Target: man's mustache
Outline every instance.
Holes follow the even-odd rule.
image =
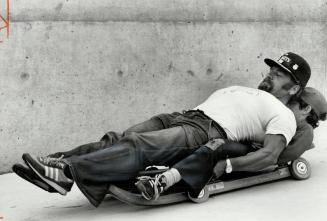
[[[271,79],[269,77],[265,77],[259,85],[258,88],[259,89],[269,92],[271,91],[273,87],[273,83]]]
[[[262,82],[263,84],[263,82],[268,83],[272,83],[272,81],[269,77],[265,77]]]

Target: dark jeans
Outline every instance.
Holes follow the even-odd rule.
[[[207,147],[211,142],[207,143],[206,145],[202,146],[195,151],[184,159],[180,161],[174,165],[172,167],[178,170],[181,175],[183,181],[187,184],[190,191],[192,195],[197,196],[204,187],[210,180],[212,176],[213,169],[219,160],[224,160],[228,158],[243,156],[250,152],[253,152],[254,150],[251,145],[242,143],[225,140],[225,144],[212,148]]]
[[[200,111],[191,111],[179,114],[173,116],[169,115],[167,120],[162,117],[155,117],[141,124],[135,126],[126,131],[120,136],[115,133],[111,133],[111,135],[99,142],[83,145],[70,151],[53,154],[52,156],[57,156],[64,154],[66,163],[68,164],[73,178],[77,185],[83,193],[93,205],[98,206],[106,195],[110,183],[129,180],[135,178],[140,170],[144,170],[147,166],[156,165],[160,165],[171,166],[193,153],[199,147],[207,142],[211,138],[225,138],[225,133],[209,118]],[[133,131],[136,127],[138,132]]]
[[[187,142],[185,130],[180,126],[161,130],[141,133],[132,133],[122,138],[115,144],[109,148],[105,148],[88,154],[66,158],[66,162],[70,167],[70,171],[76,183],[80,189],[93,205],[98,206],[107,193],[108,185],[113,182],[126,181],[135,178],[139,171],[144,170],[147,166],[156,165],[161,165],[170,166],[176,163],[192,153],[197,147],[209,141],[205,139],[201,140],[197,140],[193,143]],[[195,128],[192,132],[195,138],[198,132]]]
[[[218,160],[228,157],[235,157],[244,155],[252,150],[248,145],[244,145],[237,143],[227,143],[215,151],[213,151],[205,146],[199,147],[207,142],[210,138],[225,137],[224,133],[220,134],[218,130],[212,126],[212,120],[208,119],[202,120],[201,127],[197,127],[197,122],[193,116],[186,118],[179,113],[165,114],[158,115],[144,122],[131,127],[121,134],[116,132],[109,132],[102,137],[101,141],[82,145],[69,151],[56,153],[49,156],[57,157],[64,156],[70,166],[70,170],[76,183],[93,205],[98,206],[107,192],[108,185],[116,181],[123,181],[135,178],[139,171],[150,165],[158,165],[173,166],[179,170],[184,181],[189,185],[190,189],[194,194],[198,193],[211,178],[212,170]],[[191,116],[193,112],[197,115],[196,111],[192,111]]]

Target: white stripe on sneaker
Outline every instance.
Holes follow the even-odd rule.
[[[45,167],[45,176],[48,177],[49,175],[48,167],[46,165]]]
[[[58,183],[59,181],[59,169],[55,168],[55,179]]]
[[[50,171],[50,174],[49,176],[52,180],[53,178],[53,168],[51,167],[49,167]]]
[[[27,163],[28,165],[40,178],[51,186],[59,192],[60,194],[65,195],[67,194],[67,191],[62,187],[56,183],[50,180],[45,178],[35,169],[34,168],[28,161]]]

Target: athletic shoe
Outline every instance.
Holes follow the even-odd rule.
[[[157,200],[162,192],[164,191],[164,187],[166,186],[164,182],[162,182],[162,176],[163,175],[159,174],[154,177],[144,176],[138,177],[138,181],[135,184],[137,188],[145,199],[148,200]]]
[[[31,183],[37,186],[42,189],[51,193],[58,193],[58,191],[56,190],[51,186],[42,180],[39,176],[34,173],[32,169],[21,164],[14,164],[12,168],[15,173],[22,178]]]
[[[23,154],[23,158],[27,164],[40,178],[59,192],[60,194],[65,195],[71,188],[73,184],[73,180],[69,179],[64,173],[64,170],[67,165],[67,164],[63,162],[61,158],[41,157],[36,157],[32,156],[29,154]]]

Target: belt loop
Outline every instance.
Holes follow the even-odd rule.
[[[211,136],[212,125],[212,121],[210,121],[208,133],[208,141],[211,141],[213,138]]]

